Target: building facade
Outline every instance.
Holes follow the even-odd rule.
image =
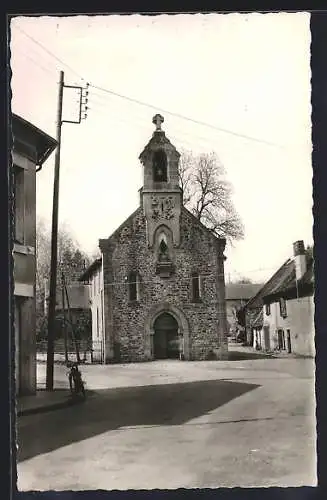
[[[78,282],[76,283],[71,283],[64,286],[62,284],[58,287],[56,295],[56,325],[58,325],[58,333],[56,330],[56,337],[63,338],[65,333],[66,333],[68,340],[72,342],[74,338],[78,341],[82,341],[91,345],[91,313],[88,287]]]
[[[161,127],[164,118],[157,114],[153,120],[157,128],[139,158],[143,166],[143,186],[140,191],[140,206],[110,237],[99,241],[101,257],[86,270],[80,280],[89,281],[92,297],[93,337],[103,342],[103,362],[131,362],[167,358],[176,358],[188,360],[220,359],[227,355],[227,329],[225,295],[224,264],[225,239],[217,238],[194,217],[183,205],[178,173],[179,153],[167,138]]]
[[[259,292],[262,305],[260,314],[252,324],[253,340],[253,347],[267,351],[277,351],[311,357],[315,355],[314,297],[314,277],[313,260],[305,250],[303,240],[294,243],[293,247],[294,257],[286,261],[283,265]]]
[[[244,337],[245,325],[240,324],[239,318],[239,314],[244,308],[244,307],[253,296],[262,288],[262,284],[246,283],[226,283],[226,308],[229,336],[235,338]]]
[[[14,297],[15,369],[16,393],[20,395],[34,394],[36,390],[36,354],[35,299],[36,263],[35,251],[36,247],[36,172],[41,169],[43,164],[55,148],[57,144],[55,140],[19,116],[13,114],[12,119],[13,149],[12,154],[12,202],[13,207],[12,216]]]

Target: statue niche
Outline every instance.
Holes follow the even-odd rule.
[[[154,182],[167,182],[167,157],[165,152],[163,149],[159,149],[153,153],[152,165],[153,171],[153,178]]]
[[[166,242],[162,239],[159,246],[159,252],[158,261],[161,262],[169,262],[168,249]]]
[[[159,242],[160,240],[158,251],[158,257],[156,269],[156,273],[160,275],[161,278],[168,278],[173,273],[174,269],[171,259],[169,255],[169,251],[165,234],[161,233]]]

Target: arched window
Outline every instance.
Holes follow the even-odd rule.
[[[167,182],[167,157],[165,151],[161,149],[158,150],[153,153],[153,178],[154,182]]]
[[[129,301],[137,301],[139,298],[139,278],[138,273],[133,271],[132,273],[131,271],[128,277],[128,287]]]
[[[200,277],[198,272],[194,272],[193,271],[191,280],[192,296],[192,301],[194,302],[198,302],[200,299]]]

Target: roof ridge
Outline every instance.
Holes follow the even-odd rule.
[[[246,307],[247,307],[257,299],[265,288],[269,286],[278,273],[287,265],[292,262],[294,262],[290,256],[275,272],[269,279],[259,290],[256,295],[249,300],[245,306]]]

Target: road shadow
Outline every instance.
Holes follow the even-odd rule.
[[[26,460],[40,454],[48,453],[56,449],[94,436],[109,431],[125,427],[172,425],[180,425],[209,412],[258,387],[260,385],[230,381],[213,380],[182,383],[168,384],[100,390],[83,404],[48,413],[22,417],[18,418],[18,444],[17,461]]]
[[[272,359],[272,357],[270,354],[261,352],[244,352],[235,350],[232,350],[228,351],[228,361],[239,361],[246,360],[265,359]]]

